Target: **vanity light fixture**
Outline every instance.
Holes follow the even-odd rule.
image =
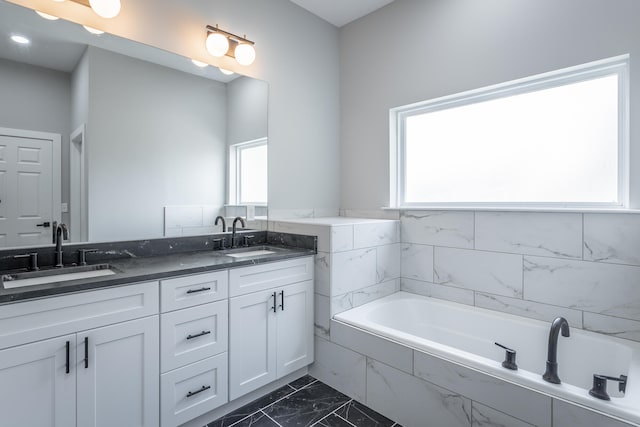
[[[119,13],[121,8],[120,0],[70,0],[70,1],[89,7],[98,15],[103,18],[107,19],[116,17]]]
[[[192,63],[198,67],[203,68],[207,67],[208,65],[209,64],[193,59],[192,58]]]
[[[90,33],[95,35],[99,35],[104,34],[104,31],[91,27],[84,25],[83,24],[83,28]]]
[[[219,29],[217,25],[215,27],[208,25],[206,26],[207,32],[206,47],[210,54],[217,57],[228,56],[235,58],[240,65],[250,65],[254,62],[256,53],[254,47],[254,42],[249,40],[245,37],[241,37],[223,30]]]
[[[58,20],[59,18],[59,17],[44,13],[37,10],[35,10],[36,13],[43,18],[49,20]]]

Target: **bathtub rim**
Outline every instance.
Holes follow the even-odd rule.
[[[580,387],[564,383],[558,385],[547,383],[541,380],[540,375],[524,370],[513,371],[503,368],[499,362],[423,338],[416,337],[412,340],[407,338],[408,343],[399,338],[395,329],[380,325],[381,330],[371,327],[363,326],[363,322],[356,324],[344,319],[345,313],[353,312],[366,306],[371,306],[383,300],[395,299],[406,296],[424,299],[432,303],[479,311],[494,315],[512,317],[522,321],[544,322],[539,320],[450,301],[403,291],[399,291],[395,293],[334,315],[331,321],[411,349],[472,370],[543,395],[575,405],[613,419],[640,427],[640,406],[633,404],[640,401],[640,390],[636,386],[634,395],[626,394],[624,398],[612,397],[611,401],[598,400],[590,396]],[[640,355],[640,344],[635,342],[580,329],[580,331],[590,334],[603,335],[601,338],[631,347],[633,352],[629,373],[630,377],[640,378],[640,368],[638,364]],[[399,331],[402,336],[413,337],[413,335]],[[423,341],[423,346],[415,341]]]

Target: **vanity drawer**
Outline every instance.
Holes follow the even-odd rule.
[[[158,282],[154,281],[75,293],[0,306],[0,349],[67,334],[158,314],[159,303]]]
[[[228,273],[226,269],[221,271],[179,277],[163,280],[161,280],[161,312],[166,312],[212,302],[227,298],[228,292]]]
[[[208,412],[228,402],[227,371],[227,352],[161,375],[161,427],[171,427],[180,425],[192,419]]]
[[[233,297],[250,293],[278,287],[313,279],[314,275],[314,266],[313,257],[305,257],[282,261],[274,262],[256,265],[248,267],[237,268],[229,270],[229,295]]]
[[[225,300],[167,313],[161,315],[161,371],[166,372],[220,353],[228,351],[228,304]]]

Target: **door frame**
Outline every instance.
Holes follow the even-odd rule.
[[[62,185],[61,172],[61,135],[54,133],[10,128],[0,127],[0,135],[4,136],[22,138],[37,139],[51,142],[52,146],[52,178],[51,182],[52,206],[52,216],[51,221],[61,222],[61,189]]]
[[[70,134],[69,153],[69,165],[70,169],[69,180],[69,207],[71,240],[75,242],[82,242],[88,240],[87,194],[86,175],[86,134],[85,125],[83,124]]]

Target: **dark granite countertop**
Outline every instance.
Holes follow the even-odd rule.
[[[239,250],[200,250],[189,252],[185,252],[157,254],[153,256],[133,256],[109,260],[101,259],[101,263],[107,263],[117,273],[112,275],[83,279],[6,289],[0,284],[0,305],[10,303],[70,293],[168,278],[179,276],[259,264],[313,255],[316,253],[316,248],[288,246],[279,242],[265,241],[255,247],[243,248],[247,250],[265,249],[265,243],[275,253],[244,258],[235,258],[227,255]]]

